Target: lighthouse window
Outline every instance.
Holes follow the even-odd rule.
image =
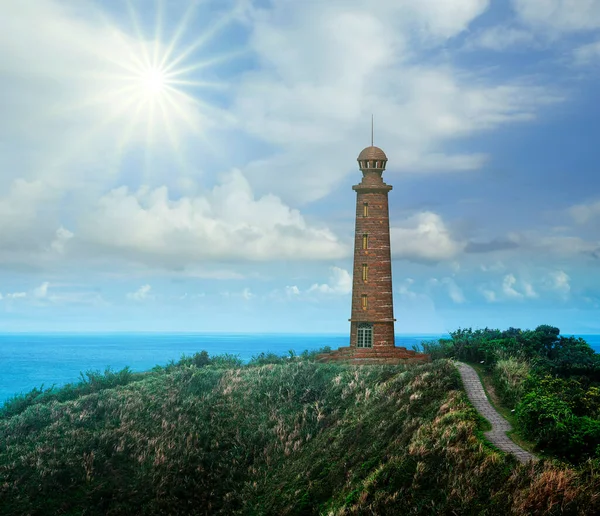
[[[368,234],[363,234],[362,246],[364,250],[368,248]]]
[[[373,337],[373,328],[372,324],[368,323],[361,323],[358,325],[357,342],[357,347],[362,348],[368,348],[372,347]]]
[[[365,310],[368,308],[368,301],[366,293],[361,296],[362,304],[362,309]]]
[[[368,215],[369,209],[368,211],[369,206],[368,203],[364,203],[363,206],[363,215],[364,217],[368,217]]]
[[[362,278],[365,283],[368,279],[368,266],[367,264],[363,264],[362,267]]]

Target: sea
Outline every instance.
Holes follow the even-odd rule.
[[[81,372],[92,371],[103,371],[107,368],[117,371],[127,366],[133,371],[147,371],[158,365],[165,365],[170,361],[205,350],[211,355],[227,354],[236,355],[245,362],[257,354],[270,352],[280,355],[287,355],[290,350],[298,354],[328,346],[333,349],[349,344],[348,334],[250,334],[138,333],[66,334],[50,333],[22,334],[0,334],[0,405],[15,395],[28,392],[34,388],[47,388],[79,381]],[[396,345],[411,349],[424,341],[436,340],[448,334],[396,334]],[[585,339],[596,351],[600,353],[600,335],[575,335]]]

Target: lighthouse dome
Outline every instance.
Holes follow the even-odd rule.
[[[361,170],[370,169],[374,169],[382,171],[384,170],[388,159],[383,150],[374,146],[369,146],[361,151],[357,159]]]
[[[369,146],[362,150],[359,155],[358,158],[359,161],[366,160],[380,160],[387,161],[387,157],[383,150],[375,146]]]

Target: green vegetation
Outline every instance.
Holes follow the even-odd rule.
[[[491,377],[494,390],[502,404],[510,409],[514,409],[517,431],[525,440],[533,443],[537,451],[576,464],[591,458],[600,459],[600,356],[581,338],[561,336],[559,328],[543,325],[533,330],[524,331],[512,328],[505,331],[486,329],[481,330],[461,329],[451,333],[451,339],[443,339],[438,342],[423,343],[424,350],[436,358],[453,358],[477,364],[483,363],[487,377]]]
[[[600,461],[590,460],[574,469],[544,461],[526,467],[488,447],[478,437],[485,426],[464,395],[457,370],[448,359],[417,366],[353,366],[336,363],[315,363],[313,354],[285,356],[259,355],[245,366],[233,356],[210,357],[204,352],[143,374],[124,372],[89,373],[77,384],[11,399],[0,414],[0,514],[68,515],[193,514],[427,514],[587,514],[600,512],[600,480],[595,473]]]

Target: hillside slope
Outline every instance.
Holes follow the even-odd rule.
[[[416,366],[349,366],[294,359],[285,364],[254,366],[183,365],[150,373],[128,384],[82,396],[68,402],[35,403],[18,414],[0,418],[0,514],[450,514],[544,514],[600,512],[600,481],[589,462],[577,472],[542,462],[534,466],[520,466],[514,458],[494,452],[478,439],[478,419],[463,393],[457,369],[447,360]]]

